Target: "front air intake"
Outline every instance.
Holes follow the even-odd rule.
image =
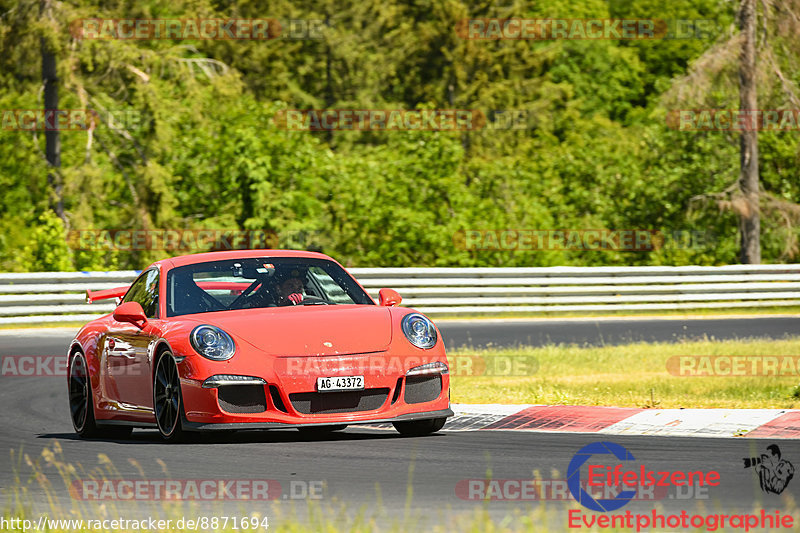
[[[218,402],[221,409],[229,413],[237,414],[252,413],[260,413],[267,410],[267,404],[265,392],[265,387],[262,385],[247,385],[223,385],[218,387]]]
[[[388,398],[389,388],[376,388],[357,391],[292,393],[289,397],[294,409],[303,414],[343,413],[375,410],[381,408]]]
[[[410,376],[406,378],[404,397],[405,402],[409,404],[414,404],[432,401],[439,397],[442,391],[442,379],[441,375],[436,375],[432,376]]]

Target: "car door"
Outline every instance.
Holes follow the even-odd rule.
[[[133,414],[152,414],[153,405],[151,375],[150,346],[159,336],[157,324],[159,320],[158,314],[159,272],[156,267],[143,272],[132,285],[124,297],[123,302],[135,301],[141,305],[149,322],[142,328],[130,323],[112,320],[105,342],[104,350],[106,365],[107,390],[111,399],[116,401],[116,409]]]

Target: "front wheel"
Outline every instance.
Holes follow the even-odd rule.
[[[440,430],[444,425],[446,421],[445,417],[431,419],[403,422],[393,422],[393,425],[398,432],[406,436],[422,436],[434,433]]]
[[[163,439],[168,442],[179,442],[185,438],[185,432],[183,428],[183,409],[179,375],[175,361],[171,353],[167,351],[162,354],[157,363],[154,379],[153,391],[154,397],[154,411],[158,429]]]

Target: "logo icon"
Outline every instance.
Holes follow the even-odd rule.
[[[778,445],[773,444],[767,447],[767,453],[763,454],[759,457],[755,457],[743,458],[744,468],[753,468],[759,477],[760,485],[763,492],[768,493],[778,494],[782,493],[792,478],[794,473],[794,466],[788,461],[781,458],[781,452]]]
[[[600,512],[607,512],[617,510],[625,505],[636,496],[636,490],[625,490],[618,493],[614,498],[604,499],[595,499],[583,489],[580,474],[580,469],[593,455],[610,454],[614,456],[620,461],[635,461],[634,457],[627,449],[620,445],[612,442],[595,442],[581,448],[573,457],[568,467],[567,474],[567,482],[569,490],[575,500],[588,509]]]

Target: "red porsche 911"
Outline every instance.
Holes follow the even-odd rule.
[[[68,349],[68,382],[71,417],[76,432],[83,437],[125,437],[134,427],[157,428],[166,441],[178,441],[195,431],[294,428],[315,433],[337,431],[351,424],[391,422],[402,435],[424,435],[440,430],[450,411],[448,362],[439,332],[431,320],[412,309],[396,307],[402,299],[393,289],[381,289],[379,306],[344,268],[328,256],[319,253],[278,250],[248,250],[189,255],[158,261],[146,269],[129,287],[87,292],[87,301],[122,298],[114,312],[88,323],[79,332]]]

